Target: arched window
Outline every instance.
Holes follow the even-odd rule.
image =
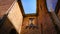
[[[36,0],[21,0],[23,7],[25,15],[26,14],[36,14]]]
[[[49,12],[52,10],[52,11],[56,11],[55,10],[58,0],[46,0],[47,7]]]

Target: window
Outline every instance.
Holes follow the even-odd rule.
[[[36,12],[36,0],[21,0],[23,7],[25,15],[26,14],[35,14]]]
[[[54,12],[55,11],[56,5],[58,1],[59,0],[46,0],[48,11],[51,11],[51,8]]]

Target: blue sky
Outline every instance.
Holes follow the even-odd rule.
[[[36,12],[36,0],[21,0],[22,2],[22,3],[24,10],[25,14],[37,13]]]
[[[22,2],[23,7],[25,14],[37,13],[36,12],[36,0],[21,0]],[[54,11],[58,0],[46,0],[48,10],[50,11],[51,6]]]
[[[56,5],[58,1],[59,0],[48,0],[46,1],[48,10],[50,11],[51,6],[54,12]]]

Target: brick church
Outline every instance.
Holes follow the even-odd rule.
[[[0,34],[60,34],[60,0],[0,0]]]

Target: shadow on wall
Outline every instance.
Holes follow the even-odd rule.
[[[6,19],[2,25],[0,29],[0,34],[18,34],[18,33],[14,27],[11,22],[7,17]]]
[[[12,31],[9,32],[9,34],[18,34],[18,33],[14,28],[10,30]]]

